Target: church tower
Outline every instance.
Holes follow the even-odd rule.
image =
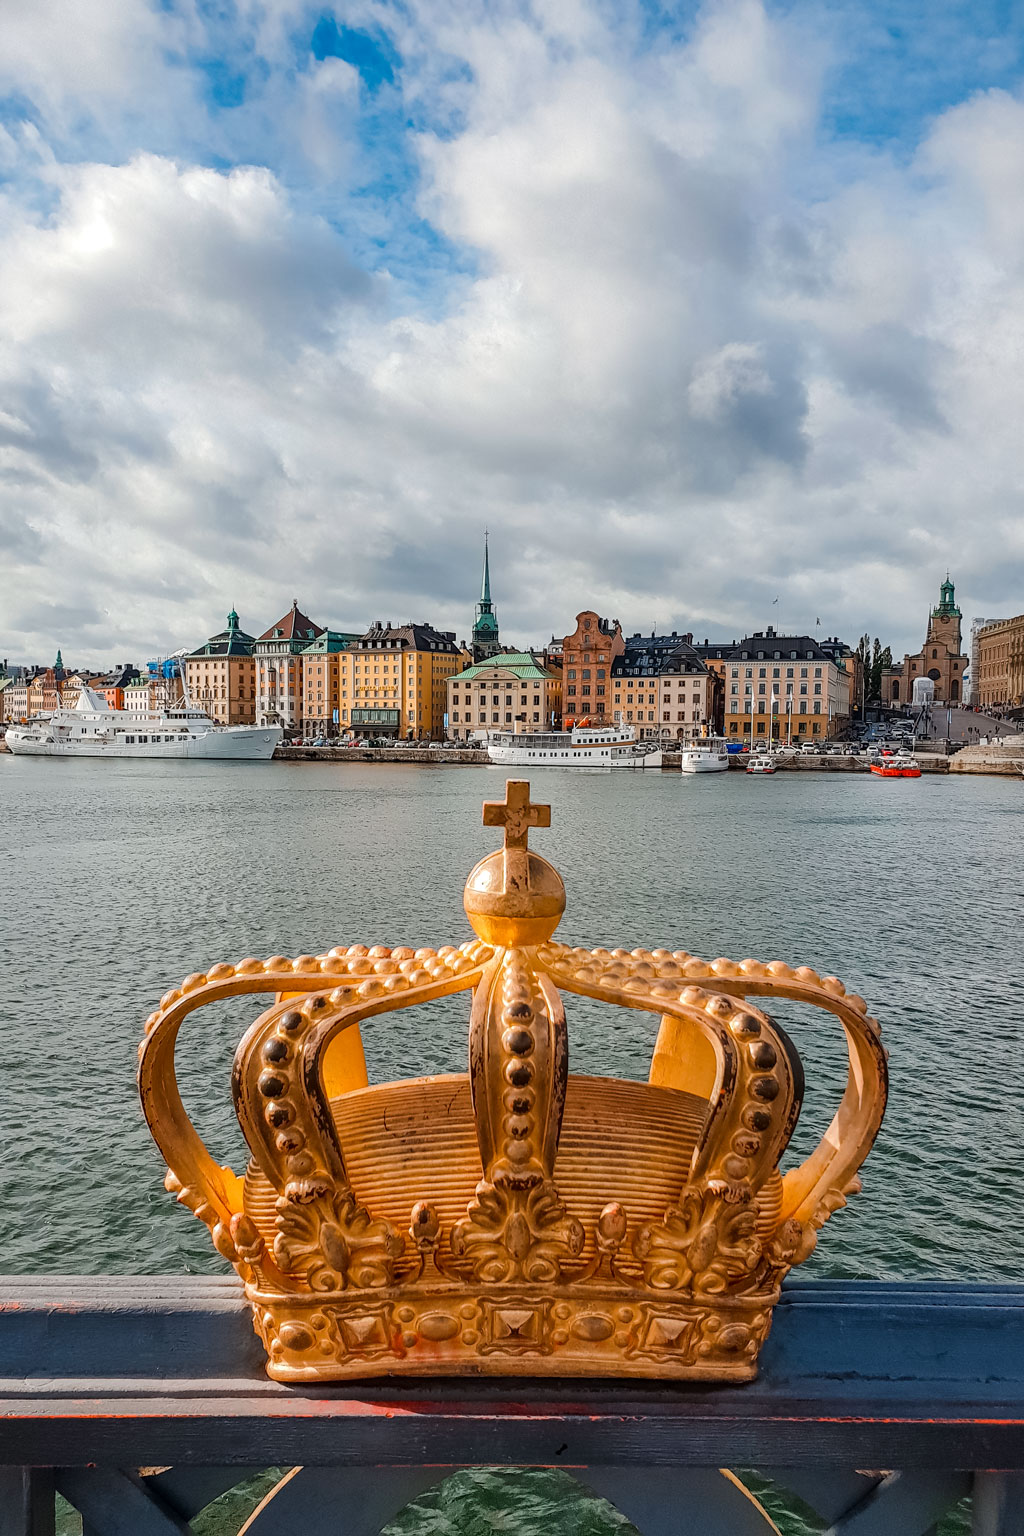
[[[931,610],[926,645],[934,644],[945,645],[951,655],[959,655],[961,651],[961,611],[955,602],[955,589],[947,571],[946,578],[940,587],[940,600],[938,605]]]
[[[472,648],[474,661],[478,662],[501,652],[497,617],[494,612],[490,589],[488,535],[485,530],[485,545],[481,597],[476,606],[475,619],[472,632]]]

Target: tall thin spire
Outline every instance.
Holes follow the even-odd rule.
[[[481,605],[486,604],[489,611],[491,603],[489,567],[489,531],[485,529],[485,545],[481,599]]]

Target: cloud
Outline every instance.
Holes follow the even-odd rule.
[[[391,13],[365,0],[338,32],[345,58],[311,44],[321,11],[285,4],[235,12],[237,106],[211,98],[201,13],[115,7],[86,41],[77,77],[64,46],[45,56],[56,10],[20,9],[8,69],[29,107],[9,114],[0,150],[10,178],[0,204],[0,460],[6,582],[0,653],[29,660],[60,645],[73,661],[156,654],[216,631],[232,603],[257,633],[298,596],[312,616],[346,629],[378,617],[425,618],[466,633],[476,591],[482,530],[491,527],[495,595],[507,639],[541,641],[590,603],[637,629],[660,625],[730,638],[769,619],[856,636],[868,627],[900,649],[919,645],[919,617],[949,563],[968,609],[1024,608],[1017,372],[1024,329],[1024,105],[1004,89],[973,93],[928,123],[914,152],[835,139],[823,128],[825,88],[836,61],[814,7],[775,16],[753,0],[707,4],[683,34],[648,35],[638,15],[580,3],[539,12],[464,4]],[[76,119],[91,155],[72,153]]]

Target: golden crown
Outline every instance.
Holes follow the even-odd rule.
[[[505,802],[484,804],[484,824],[504,827],[504,845],[470,872],[463,901],[477,940],[440,950],[350,946],[316,957],[249,959],[190,976],[149,1017],[140,1051],[140,1090],[147,1121],[169,1168],[166,1186],[211,1229],[214,1245],[242,1277],[273,1378],[292,1383],[394,1373],[577,1375],[733,1380],[753,1377],[783,1276],[813,1250],[818,1229],[853,1189],[884,1112],[887,1071],[877,1023],[837,979],[777,962],[700,960],[684,952],[568,948],[551,940],[566,905],[558,871],[528,848],[529,829],[550,826],[550,807],[530,803],[528,783],[509,781]],[[184,1111],[175,1078],[175,1041],[185,1017],[206,1002],[262,991],[277,996],[237,1046],[233,1073],[234,1105],[252,1156],[243,1179],[213,1160]],[[376,1016],[472,988],[468,1072],[368,1085],[359,1026]],[[796,1123],[804,1087],[801,1062],[787,1034],[751,999],[771,996],[815,1004],[839,1018],[849,1043],[849,1081],[834,1120],[812,1156],[782,1177],[778,1166]],[[569,1074],[563,991],[655,1014],[661,1018],[648,1083]]]

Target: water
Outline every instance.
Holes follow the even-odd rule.
[[[503,796],[500,770],[388,765],[75,762],[2,756],[0,770],[5,819],[0,918],[8,1058],[18,1112],[4,1164],[5,1271],[118,1272],[218,1271],[224,1267],[197,1221],[172,1205],[134,1093],[135,1050],[144,1019],[168,985],[221,959],[320,952],[339,942],[443,945],[470,937],[460,900],[466,872],[497,840],[481,823],[480,800]],[[561,869],[569,899],[559,936],[569,943],[684,948],[701,955],[783,959],[839,975],[879,1016],[891,1055],[892,1097],[880,1139],[865,1168],[865,1192],[828,1225],[804,1275],[1019,1279],[1012,1213],[1024,1197],[1020,1101],[1005,1090],[1020,1079],[1019,1003],[1024,976],[1020,921],[1024,858],[1024,787],[1015,780],[958,776],[892,782],[859,775],[778,774],[774,777],[584,774],[534,769],[533,797],[552,803],[552,827],[532,840]],[[261,1008],[238,1001],[186,1025],[180,1049],[183,1093],[215,1155],[239,1168],[243,1159],[227,1086],[231,1055],[242,1028]],[[385,1018],[365,1040],[373,1076],[464,1069],[467,1001],[458,999]],[[572,1067],[645,1077],[655,1022],[568,999]],[[837,1025],[786,1005],[774,1010],[798,1040],[811,1086],[793,1151],[803,1156],[829,1120],[845,1066]]]

